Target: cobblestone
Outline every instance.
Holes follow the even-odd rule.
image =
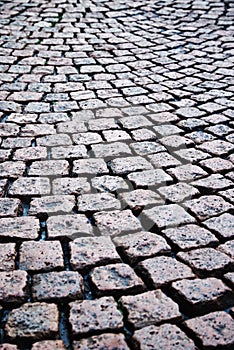
[[[17,309],[11,311],[6,324],[5,328],[8,336],[13,339],[17,339],[28,338],[36,340],[45,337],[49,337],[58,334],[58,319],[59,317],[57,308],[55,304],[37,303],[27,303]]]
[[[194,332],[197,337],[201,342],[204,348],[207,349],[210,347],[218,348],[219,347],[225,347],[232,346],[234,341],[233,340],[233,328],[234,324],[233,320],[229,315],[222,311],[218,311],[220,312],[215,312],[199,317],[186,321],[185,323],[188,328]]]
[[[111,350],[117,349],[122,350],[129,350],[129,348],[122,334],[115,334],[107,333],[99,336],[95,336],[85,339],[83,339],[79,341],[75,341],[73,342],[73,346],[74,350],[83,350],[87,349],[92,350],[100,350],[104,348]]]
[[[180,304],[185,308],[187,313],[192,314],[204,314],[204,312],[208,312],[213,310],[227,307],[228,305],[232,305],[233,294],[231,289],[224,285],[222,281],[212,277],[204,279],[184,280],[178,281],[172,283],[172,287],[173,291],[181,303]]]
[[[104,297],[94,300],[85,300],[81,302],[77,301],[70,304],[71,307],[69,321],[71,325],[72,329],[72,333],[75,335],[91,333],[98,330],[107,331],[114,330],[118,330],[123,327],[122,316],[120,312],[117,308],[117,305],[113,297]]]
[[[153,325],[151,326],[145,327],[135,332],[133,338],[134,342],[141,348],[147,350],[154,348],[155,350],[168,349],[173,349],[184,350],[182,349],[191,350],[195,350],[196,348],[194,344],[177,326],[169,324],[164,324],[158,327]]]
[[[146,292],[135,296],[125,296],[121,297],[120,301],[124,309],[126,309],[128,314],[128,321],[137,329],[154,324],[157,324],[163,321],[174,321],[180,319],[181,315],[178,308],[178,305],[175,303],[163,293],[159,290]]]
[[[139,263],[137,267],[140,272],[144,277],[148,284],[154,287],[154,288],[158,288],[173,281],[175,281],[181,278],[189,278],[194,277],[194,275],[189,267],[174,259],[170,257],[162,256],[145,260]]]
[[[33,278],[32,296],[34,300],[41,301],[51,300],[54,301],[70,299],[83,299],[83,280],[81,276],[80,276],[78,272],[66,271],[61,271],[59,272],[53,272],[35,275]]]
[[[107,295],[114,295],[131,294],[142,291],[145,289],[142,281],[128,265],[120,263],[121,264],[113,264],[105,266],[97,267],[92,270],[90,275],[91,281],[94,287],[95,292],[98,296]]]
[[[26,302],[27,298],[27,274],[25,271],[15,270],[17,271],[4,272],[0,272],[0,299],[1,303],[19,303]]]
[[[120,263],[120,258],[115,249],[114,245],[109,237],[96,237],[88,238],[79,238],[70,243],[71,259],[71,264],[73,268],[79,271],[86,270],[100,265],[104,265],[112,263]]]
[[[234,314],[233,300],[233,224],[234,182],[233,129],[233,1],[209,0],[205,1],[164,0],[160,1],[106,0],[98,1],[50,0],[24,0],[0,1],[0,268],[0,349],[129,349],[133,350],[162,349],[230,349],[234,346],[230,321]]]
[[[233,260],[225,254],[213,248],[201,248],[203,249],[198,249],[187,252],[182,252],[178,253],[178,257],[191,266],[195,272],[202,276],[208,274],[212,276],[216,273],[224,272],[233,265]]]

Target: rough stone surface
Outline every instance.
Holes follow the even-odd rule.
[[[101,330],[102,332],[121,329],[123,326],[122,315],[118,309],[117,310],[117,305],[113,297],[104,297],[94,300],[88,300],[72,302],[70,305],[70,314],[69,321],[71,325],[72,329],[72,333],[75,335],[92,333],[95,331]]]
[[[27,299],[27,273],[24,271],[17,270],[13,271],[5,272],[0,272],[0,299],[1,303],[18,303],[25,302]]]
[[[234,343],[234,336],[233,338],[234,330],[234,322],[230,315],[222,311],[217,312],[213,312],[209,314],[186,321],[185,324],[196,336],[201,342],[203,347],[206,349],[213,348],[217,349],[223,347],[232,347]]]
[[[130,322],[135,329],[137,329],[164,321],[173,321],[180,319],[181,317],[177,304],[175,303],[169,298],[160,290],[146,292],[135,296],[125,296],[121,297],[120,301],[123,307],[128,313],[128,322]]]
[[[187,337],[185,333],[180,330],[177,326],[169,324],[164,324],[158,327],[153,325],[141,329],[136,331],[133,336],[133,341],[142,349],[148,350],[152,349],[157,350],[166,349],[171,350],[175,349],[182,350],[194,350],[196,349],[195,345],[192,340]]]
[[[140,278],[135,274],[134,270],[130,268],[127,264],[119,263],[121,264],[113,264],[105,266],[97,267],[92,270],[90,276],[92,284],[94,285],[95,291],[98,296],[103,295],[113,295],[130,294],[138,292],[144,290],[144,285]]]
[[[71,266],[75,269],[80,270],[84,270],[89,269],[95,266],[104,265],[111,263],[120,262],[120,258],[117,253],[114,245],[109,237],[85,237],[83,238],[79,238],[70,243],[71,259]]]
[[[171,283],[172,285],[173,291],[177,297],[177,300],[179,300],[181,306],[185,309],[187,313],[192,314],[201,314],[217,309],[221,309],[232,305],[233,301],[233,293],[231,289],[224,285],[224,284],[221,280],[211,277],[212,278],[200,279],[188,280],[186,279]]]
[[[112,350],[116,349],[121,350],[129,350],[129,348],[122,334],[115,334],[107,333],[99,336],[95,336],[85,339],[83,339],[79,341],[75,341],[73,342],[73,346],[74,350],[87,350],[85,349],[94,350],[100,350],[105,349]]]
[[[63,254],[61,245],[59,241],[29,241],[27,242],[23,242],[20,248],[20,258],[19,265],[20,269],[24,270],[35,271],[40,271],[42,270],[47,271],[52,270],[58,268],[63,268]]]
[[[181,278],[191,278],[195,276],[192,271],[189,267],[182,263],[170,257],[165,256],[161,256],[145,260],[137,265],[137,269],[144,278],[147,284],[154,287],[154,288],[158,288],[173,281],[175,281]]]
[[[191,266],[194,271],[202,276],[207,274],[212,276],[217,273],[224,272],[229,268],[233,268],[234,261],[227,255],[213,248],[201,248],[203,249],[190,250],[192,251],[178,253],[178,257]]]
[[[84,214],[77,214],[75,215],[65,215],[53,216],[49,217],[47,221],[47,225],[48,237],[51,239],[59,237],[68,237],[69,239],[73,239],[77,238],[81,236],[88,236],[93,234],[93,229],[90,223]]]
[[[10,313],[5,327],[6,332],[9,337],[13,339],[20,339],[24,338],[29,339],[34,339],[36,340],[45,337],[55,336],[58,332],[58,326],[59,316],[56,304],[36,303],[27,303],[17,309],[13,309]]]
[[[94,214],[94,218],[96,222],[98,228],[102,235],[117,235],[129,233],[133,233],[141,230],[141,226],[139,220],[134,216],[130,210],[126,210],[122,211],[114,210],[116,211],[105,212],[101,212]]]
[[[171,249],[164,238],[156,234],[149,232],[141,232],[139,233],[135,233],[120,237],[115,237],[114,242],[117,247],[125,257],[130,263],[134,263],[139,260],[170,252]]]
[[[83,280],[81,276],[78,272],[66,271],[61,271],[59,272],[53,272],[35,275],[33,279],[32,295],[34,300],[40,301],[47,300],[51,300],[74,299],[83,299]]]

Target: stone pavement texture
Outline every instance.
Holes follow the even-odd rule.
[[[234,221],[233,217],[234,109],[234,0],[82,0],[0,0],[0,281],[0,349],[11,350],[189,350],[234,349]]]

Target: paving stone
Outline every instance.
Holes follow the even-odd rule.
[[[154,257],[150,259],[145,260],[137,265],[137,269],[147,282],[151,286],[154,288],[158,288],[172,282],[182,278],[190,278],[195,276],[192,271],[189,267],[173,258],[165,256],[161,256],[159,257]]]
[[[222,272],[226,272],[233,268],[233,260],[225,254],[213,248],[202,248],[200,249],[193,250],[186,252],[179,252],[177,255],[180,259],[191,266],[191,267],[198,275],[203,276],[209,275],[210,276],[218,275]]]
[[[121,124],[124,129],[129,129],[127,130],[135,129],[143,127],[151,126],[152,124],[151,120],[150,122],[146,117],[139,115],[135,115],[137,116],[130,116],[122,118],[119,119],[119,123]]]
[[[78,210],[83,212],[88,211],[98,211],[116,209],[120,209],[121,205],[119,200],[117,200],[113,194],[106,193],[102,193],[98,194],[99,193],[95,194],[84,194],[79,196],[78,199]]]
[[[136,141],[154,140],[156,140],[156,134],[151,130],[144,128],[139,128],[141,129],[137,129],[131,130],[131,132],[132,138]]]
[[[2,148],[19,148],[30,147],[33,139],[32,137],[17,137],[11,138],[13,137],[8,137],[4,139],[1,145]]]
[[[173,176],[179,181],[191,181],[202,177],[207,175],[209,174],[200,167],[196,165],[191,164],[187,164],[185,165],[177,166],[174,168],[172,168],[168,169],[168,173]]]
[[[58,133],[73,134],[71,133],[83,132],[87,131],[87,129],[84,122],[79,122],[79,123],[75,121],[69,121],[65,122],[62,122],[58,124],[57,131]]]
[[[71,146],[63,147],[65,146],[57,147],[53,147],[51,151],[51,157],[54,159],[66,159],[70,160],[71,159],[84,158],[88,158],[87,150],[85,146],[83,145],[78,145],[76,146]]]
[[[209,229],[213,230],[217,233],[222,237],[227,238],[231,237],[230,238],[234,236],[234,232],[233,215],[227,213],[222,214],[222,215],[208,219],[209,220],[204,221],[204,225]]]
[[[114,143],[102,144],[98,144],[92,145],[92,151],[95,157],[107,159],[109,158],[110,159],[113,157],[119,157],[129,155],[133,154],[132,153],[129,147],[124,143],[120,142],[116,142]]]
[[[166,149],[158,143],[153,141],[144,141],[142,142],[131,143],[130,146],[135,152],[136,153],[142,156],[154,153],[162,152]]]
[[[23,338],[36,340],[45,337],[52,337],[58,334],[58,326],[59,316],[56,304],[36,303],[27,303],[17,309],[14,309],[10,312],[5,328],[8,337],[12,339],[18,339],[18,340]]]
[[[110,162],[110,167],[114,174],[125,174],[129,173],[133,171],[142,170],[146,170],[151,169],[153,168],[151,164],[144,158],[139,156],[135,156],[137,157],[133,157],[117,158],[115,159]]]
[[[81,236],[88,236],[93,234],[93,230],[91,225],[89,221],[84,214],[78,214],[74,215],[64,215],[52,216],[48,218],[47,223],[48,238],[66,237],[70,239],[74,239]]]
[[[0,246],[0,271],[10,271],[15,269],[15,264],[16,254],[16,247],[15,243],[1,243]]]
[[[182,130],[176,126],[172,124],[165,124],[163,125],[159,125],[152,128],[155,130],[156,134],[162,137],[166,136],[170,136],[174,134],[178,134],[181,133]]]
[[[149,156],[150,162],[152,163],[154,167],[159,168],[164,168],[171,167],[175,166],[176,167],[180,166],[181,163],[174,157],[170,154],[166,152],[159,152],[161,153],[150,155]]]
[[[232,346],[234,342],[233,335],[234,320],[224,311],[216,311],[218,312],[213,312],[203,316],[194,318],[185,322],[185,324],[196,336],[201,342],[202,346],[206,349],[212,348],[217,349],[222,347],[227,348]]]
[[[36,271],[49,271],[54,269],[63,268],[63,254],[61,245],[59,241],[30,241],[26,242],[23,242],[20,248],[19,268],[23,270]]]
[[[42,146],[50,147],[63,146],[67,146],[72,144],[72,142],[70,136],[66,134],[58,134],[56,135],[48,135],[40,137],[37,138],[37,145]]]
[[[204,116],[205,113],[197,108],[193,107],[185,107],[178,109],[176,112],[178,115],[186,118],[193,118]]]
[[[64,350],[66,349],[64,344],[62,340],[45,340],[43,341],[37,342],[32,345],[32,350],[51,350],[55,349],[60,350]]]
[[[11,123],[6,123],[8,124],[4,123],[6,124],[1,124],[0,127],[0,137],[15,136],[17,136],[20,130],[19,126],[17,124]]]
[[[111,142],[123,140],[131,140],[131,139],[130,135],[126,132],[122,130],[106,130],[102,132],[104,137],[107,142]]]
[[[16,304],[19,303],[26,302],[27,298],[27,281],[28,277],[26,272],[25,271],[15,270],[17,271],[0,272],[0,297],[1,303],[12,303]]]
[[[229,142],[228,142],[221,140],[215,140],[211,141],[205,142],[201,145],[197,147],[201,149],[204,151],[206,151],[216,156],[219,156],[224,155],[234,149],[234,146]]]
[[[75,269],[79,271],[86,270],[100,265],[104,265],[112,263],[120,263],[120,258],[115,249],[114,245],[109,237],[90,237],[88,238],[79,238],[70,243],[71,259],[71,266]]]
[[[0,216],[3,217],[16,217],[22,210],[21,206],[21,202],[19,199],[1,198],[0,199]]]
[[[73,166],[73,173],[77,175],[85,175],[90,174],[94,176],[95,175],[103,174],[107,174],[110,172],[109,171],[106,164],[104,160],[100,158],[95,158],[97,159],[83,159],[74,161]]]
[[[234,201],[234,189],[232,188],[229,189],[224,191],[220,191],[219,194],[227,200],[233,203]]]
[[[172,226],[177,226],[183,224],[194,223],[195,219],[190,215],[180,206],[176,204],[171,204],[167,205],[161,206],[152,207],[154,208],[144,210],[142,214],[142,218],[144,226],[145,227],[149,230],[150,229],[155,225],[159,228],[164,228]]]
[[[124,211],[114,210],[116,211],[103,212],[99,212],[94,214],[94,218],[97,226],[101,234],[106,236],[107,235],[111,235],[111,236],[129,233],[133,233],[141,230],[142,228],[140,223],[138,219],[134,216],[130,210],[122,210]]]
[[[162,231],[165,236],[179,249],[182,250],[189,250],[193,248],[199,248],[207,246],[212,246],[217,244],[218,243],[218,239],[209,231],[208,230],[198,226],[199,225],[189,224],[191,225],[186,225],[176,228],[170,228],[163,231]]]
[[[45,196],[40,198],[36,198],[31,201],[29,211],[29,215],[34,215],[53,214],[72,213],[72,211],[75,206],[75,197],[71,195],[55,195],[51,196]]]
[[[79,195],[85,193],[89,193],[90,191],[90,185],[87,179],[82,177],[76,178],[70,178],[62,177],[60,178],[54,179],[52,182],[52,190],[53,194],[57,195],[61,194],[62,195],[68,195],[75,194]]]
[[[15,162],[11,161],[7,161],[0,164],[0,177],[3,177],[16,178],[23,175],[24,172],[26,168],[26,166],[24,162],[20,161]]]
[[[211,191],[215,191],[227,188],[231,186],[232,186],[233,182],[227,179],[223,176],[220,174],[213,174],[205,178],[194,181],[190,184],[192,185],[199,188],[200,189],[207,192]]]
[[[33,217],[18,217],[14,218],[1,218],[0,221],[0,237],[2,237],[14,239],[25,239],[23,240],[37,239],[38,237],[40,227],[39,222],[39,220]]]
[[[87,350],[85,349],[94,350],[98,350],[105,349],[112,350],[116,349],[121,350],[129,350],[129,348],[127,344],[123,335],[121,334],[117,334],[108,333],[97,336],[94,336],[86,339],[82,339],[78,341],[73,341],[73,346],[74,350]]]
[[[33,276],[32,284],[32,296],[34,300],[39,301],[43,301],[47,300],[58,301],[70,299],[83,299],[83,280],[81,276],[78,272],[68,271],[62,271],[58,272],[51,272],[42,274],[38,274]]]
[[[89,121],[88,122],[88,129],[91,131],[100,131],[112,129],[119,129],[119,125],[117,124],[115,119],[113,118],[99,118],[97,119],[93,119]]]
[[[35,160],[39,160],[47,158],[47,151],[46,147],[38,146],[34,147],[28,147],[21,149],[17,149],[14,153],[13,159],[16,160],[30,161]]]
[[[29,175],[36,176],[42,176],[61,175],[68,175],[69,171],[69,165],[68,161],[62,160],[47,160],[43,161],[37,161],[33,162],[31,166],[30,165]]]
[[[187,337],[185,333],[180,330],[177,326],[169,324],[164,324],[158,327],[153,325],[146,327],[136,331],[133,336],[133,340],[141,349],[148,350],[152,349],[157,350],[166,349],[171,350],[175,349],[182,350],[184,349],[189,350],[195,350],[196,348],[192,340]]]
[[[101,176],[95,177],[91,179],[92,185],[94,188],[100,192],[113,192],[117,191],[128,190],[129,187],[127,182],[123,179],[121,177],[115,176],[103,175],[105,176]]]
[[[42,177],[32,177],[28,178],[24,177],[20,177],[15,181],[14,181],[10,188],[9,193],[9,195],[14,196],[35,196],[46,195],[50,194],[50,182],[48,178]]]
[[[95,331],[102,331],[102,332],[121,329],[123,326],[122,315],[118,309],[117,310],[117,305],[113,297],[104,297],[94,300],[85,300],[80,302],[78,301],[70,303],[70,314],[69,321],[71,325],[73,335],[87,334],[91,333]]]
[[[210,157],[209,153],[205,152],[202,151],[194,148],[190,148],[186,149],[184,146],[183,148],[179,150],[174,152],[175,155],[181,159],[181,160],[191,162],[189,163],[194,163],[199,161]]]
[[[110,295],[117,296],[115,295],[131,294],[143,291],[145,289],[144,284],[140,278],[135,274],[134,270],[130,268],[127,264],[120,263],[114,264],[103,266],[97,267],[92,270],[90,274],[90,279],[95,291],[96,296]]]
[[[219,173],[223,171],[231,170],[233,167],[233,165],[229,160],[223,159],[219,157],[212,157],[214,158],[204,160],[200,162],[200,165],[210,170],[214,173]]]
[[[218,248],[218,250],[228,255],[233,259],[234,259],[234,241],[232,240],[227,242],[223,244],[221,244]]]
[[[168,181],[172,181],[172,179],[167,173],[160,169],[155,169],[157,170],[149,170],[138,172],[132,173],[127,176],[128,180],[129,180],[134,183],[136,187],[148,186],[149,188],[153,187],[153,188],[158,186],[156,185],[161,185],[167,183]]]
[[[125,236],[119,237],[115,237],[114,242],[118,249],[124,255],[128,262],[133,264],[139,260],[146,258],[152,257],[160,254],[169,253],[171,249],[164,238],[156,234],[149,232],[140,232],[138,233],[130,234]]]
[[[172,135],[161,138],[160,139],[160,143],[169,149],[179,149],[188,147],[193,145],[193,141],[183,136],[177,135]]]
[[[156,193],[150,190],[137,189],[130,192],[121,193],[118,198],[122,201],[124,206],[127,206],[134,210],[135,209],[136,210],[142,207],[146,207],[152,204],[161,204],[163,201],[160,196]]]
[[[224,285],[224,284],[221,280],[211,277],[212,278],[200,279],[188,280],[186,279],[175,282],[172,283],[172,288],[175,295],[180,304],[185,308],[186,312],[193,315],[204,314],[204,312],[211,312],[209,311],[225,308],[232,305],[233,299],[233,294],[231,289]]]
[[[158,190],[159,194],[164,198],[172,202],[178,203],[183,201],[186,199],[191,198],[196,195],[199,194],[199,191],[190,185],[189,185],[185,183],[178,183],[173,185],[160,187]]]
[[[79,144],[88,145],[99,143],[103,141],[101,136],[98,133],[94,132],[87,132],[85,133],[80,133],[74,134],[73,133],[72,138],[75,144]]]
[[[202,221],[208,219],[213,216],[220,214],[227,211],[232,208],[232,205],[227,202],[222,198],[218,196],[214,195],[209,195],[211,196],[203,196],[197,199],[192,199],[184,203],[185,207],[190,209],[196,216],[198,218]]]
[[[160,290],[155,290],[132,296],[125,296],[121,297],[120,301],[123,307],[127,312],[128,316],[127,317],[128,322],[136,329],[163,322],[168,321],[174,321],[182,319],[178,307],[179,306],[175,303]]]

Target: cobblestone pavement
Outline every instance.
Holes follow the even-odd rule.
[[[156,350],[233,349],[234,343],[234,268],[233,172],[234,42],[234,0],[164,0],[158,1],[108,0],[0,0],[0,144],[0,341],[0,349],[43,350],[99,350]]]

